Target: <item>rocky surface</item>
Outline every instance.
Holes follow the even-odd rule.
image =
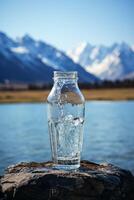
[[[82,161],[80,169],[76,171],[69,172],[52,169],[53,165],[51,162],[39,163],[33,163],[35,162],[27,163],[21,163],[10,167],[6,170],[5,175],[0,178],[0,200],[134,200],[134,177],[129,171],[121,169],[110,164],[98,164],[92,163],[88,161]]]

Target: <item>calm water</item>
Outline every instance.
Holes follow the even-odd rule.
[[[84,143],[83,148],[82,159],[88,159],[92,161],[99,162],[109,162],[131,170],[134,172],[134,101],[115,102],[109,101],[91,101],[86,103],[86,117],[84,137]],[[51,159],[50,153],[49,136],[48,137],[47,119],[46,104],[8,104],[2,105],[1,103],[0,108],[0,173],[3,173],[4,168],[5,168],[9,165],[22,161],[45,161]]]

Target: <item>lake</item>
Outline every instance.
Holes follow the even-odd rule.
[[[134,101],[91,101],[86,103],[86,115],[84,135],[84,141],[83,146],[82,159],[87,159],[91,161],[100,163],[103,162],[109,162],[119,166],[123,168],[129,169],[134,173]],[[7,166],[21,161],[46,161],[51,159],[49,139],[47,124],[47,105],[44,103],[41,104],[39,103],[34,104],[31,103],[27,104],[1,104],[0,107],[0,174],[2,174]]]

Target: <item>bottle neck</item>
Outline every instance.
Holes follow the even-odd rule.
[[[59,78],[55,78],[54,81],[54,83],[58,83],[67,84],[77,84],[77,79],[71,79],[67,78],[69,79]]]
[[[76,87],[77,85],[78,76],[76,71],[72,72],[65,72],[55,71],[54,74],[54,84],[60,86],[58,87],[63,87],[65,85],[69,85],[73,87]]]
[[[54,71],[54,82],[67,82],[65,83],[70,82],[74,82],[72,83],[77,82],[78,78],[77,72],[76,71],[72,72],[68,72]]]

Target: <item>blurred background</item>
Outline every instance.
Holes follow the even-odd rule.
[[[86,115],[82,159],[87,159],[94,162],[109,162],[119,166],[131,170],[134,174],[134,19],[134,0],[85,0],[81,1],[73,0],[34,0],[24,1],[12,0],[1,0],[0,3],[0,174],[2,174],[7,166],[22,161],[45,161],[51,159],[47,121],[47,110],[46,99],[53,84],[53,71],[57,70],[62,71],[78,71],[79,77],[79,85],[86,99]]]

